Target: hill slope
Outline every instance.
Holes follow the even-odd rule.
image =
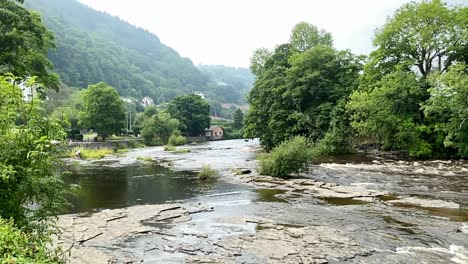
[[[55,33],[57,49],[51,52],[49,56],[55,66],[55,71],[59,73],[63,82],[70,86],[85,87],[100,81],[104,81],[115,87],[122,96],[129,96],[139,98],[150,96],[157,102],[164,102],[180,94],[205,90],[209,79],[197,69],[189,59],[181,58],[177,52],[161,43],[157,36],[145,30],[131,25],[117,18],[90,8],[74,0],[30,0],[25,2],[28,8],[39,11],[47,27]]]

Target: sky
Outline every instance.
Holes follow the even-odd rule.
[[[293,26],[299,22],[303,21],[311,23],[333,34],[335,47],[339,49],[348,49],[357,54],[368,54],[372,49],[372,38],[376,29],[384,24],[388,16],[392,15],[394,11],[410,0],[248,0],[104,0],[78,0],[93,8],[103,11],[120,18],[132,24],[146,29],[154,33],[160,38],[161,42],[173,48],[182,56],[191,59],[195,65],[201,64],[222,65],[247,68],[254,50],[263,47],[272,49],[277,45],[288,41]]]

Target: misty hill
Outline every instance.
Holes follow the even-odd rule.
[[[217,99],[217,101],[223,102],[244,103],[245,97],[255,82],[255,77],[249,69],[243,68],[230,67],[219,65],[199,65],[198,68],[213,82],[210,89]]]
[[[62,81],[67,85],[79,87],[85,87],[100,81],[104,81],[115,87],[122,96],[128,96],[139,98],[150,96],[157,102],[164,102],[178,95],[195,91],[204,91],[210,87],[208,78],[197,69],[189,59],[181,58],[178,53],[169,47],[161,43],[157,36],[145,30],[131,25],[118,18],[90,8],[74,0],[31,0],[25,1],[27,7],[40,12],[44,22],[49,29],[55,33],[57,49],[51,52],[49,56],[55,66],[55,71],[60,74]]]

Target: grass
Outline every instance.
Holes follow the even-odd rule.
[[[199,179],[204,181],[207,180],[211,180],[217,177],[218,173],[208,165],[204,165],[198,174]]]
[[[166,151],[171,152],[176,150],[176,147],[167,145],[168,146],[164,146],[164,151]]]
[[[147,162],[153,162],[154,161],[153,158],[149,157],[137,157],[137,160],[141,160]]]
[[[190,153],[191,151],[190,149],[186,149],[182,148],[183,149],[177,149],[174,151],[172,152],[178,154]]]
[[[69,156],[69,157],[74,158],[76,157],[76,151],[79,150],[81,159],[93,160],[94,159],[101,159],[105,157],[106,155],[110,155],[115,153],[113,149],[104,148],[98,149],[77,148],[75,148],[70,151]]]

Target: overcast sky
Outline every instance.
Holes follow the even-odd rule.
[[[288,41],[291,30],[296,23],[303,21],[311,23],[332,33],[335,45],[339,49],[349,49],[358,54],[367,54],[372,48],[372,39],[375,29],[383,25],[387,17],[408,0],[248,0],[144,0],[78,0],[94,8],[107,12],[131,23],[149,30],[157,35],[163,43],[175,49],[181,56],[190,58],[195,64],[219,64],[240,67],[248,67],[250,58],[254,49],[262,47],[273,48],[277,45]],[[454,0],[464,2],[468,0]]]

